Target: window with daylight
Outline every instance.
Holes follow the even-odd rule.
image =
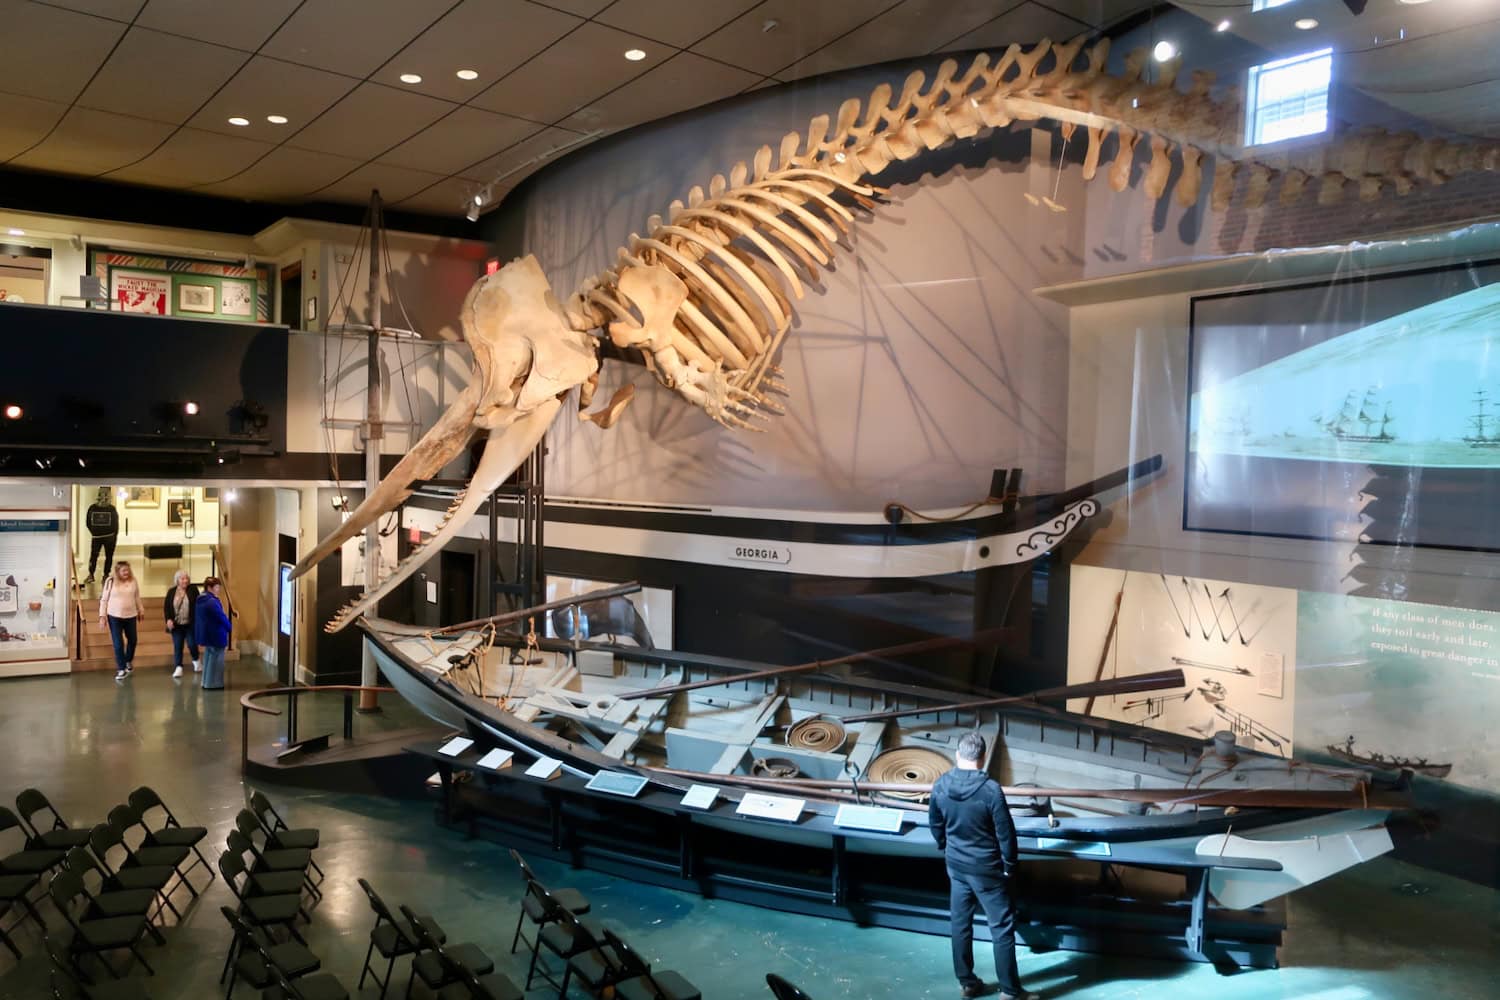
[[[1250,68],[1247,88],[1246,143],[1252,145],[1276,142],[1324,131],[1328,123],[1328,96],[1331,79],[1331,48],[1311,52]]]

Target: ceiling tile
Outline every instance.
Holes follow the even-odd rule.
[[[535,133],[541,128],[538,124],[469,107],[458,109],[381,157],[379,162],[448,174],[456,174]]]
[[[462,177],[485,185],[501,178],[499,186],[512,187],[528,174],[561,154],[553,152],[580,140],[579,134],[553,127],[544,129],[495,155],[461,172]]]
[[[110,179],[173,187],[189,187],[222,180],[235,175],[274,149],[273,144],[192,129],[184,128],[173,135],[158,149],[142,160],[110,173]]]
[[[472,105],[540,122],[555,122],[660,64],[674,51],[650,40],[589,21],[474,99]],[[622,57],[626,50],[638,47],[647,53],[646,59],[634,63]]]
[[[315,119],[360,84],[351,78],[255,55],[188,123],[195,127],[230,135],[279,142]],[[265,120],[270,113],[288,117],[288,125],[274,125]],[[250,119],[251,125],[238,127],[227,123],[232,115]]]
[[[145,0],[47,0],[49,5],[120,21],[129,22],[135,17],[144,5]]]
[[[206,185],[199,189],[205,192],[234,197],[267,200],[297,200],[353,171],[360,166],[360,160],[282,146],[276,149],[247,169],[226,180]]]
[[[1027,2],[958,38],[943,48],[949,51],[959,51],[981,48],[1001,50],[1011,44],[1035,42],[1047,37],[1057,42],[1067,40],[1088,29],[1088,25],[1076,19],[1035,3]]]
[[[20,154],[45,137],[50,129],[61,119],[68,109],[67,105],[33,98],[6,95],[3,99],[5,113],[0,116],[0,163]]]
[[[473,182],[458,178],[449,178],[438,182],[431,187],[390,206],[395,209],[450,217],[461,216],[467,211],[467,205],[477,186]]]
[[[679,47],[687,47],[726,24],[756,4],[759,0],[696,0],[688,5],[676,0],[617,0],[597,17],[599,22]]]
[[[173,131],[173,125],[104,112],[74,107],[47,139],[37,147],[11,161],[14,165],[36,169],[78,174],[98,174],[130,163],[149,153]]]
[[[446,179],[441,174],[378,163],[367,163],[350,174],[315,192],[312,197],[317,200],[362,204],[369,202],[372,189],[378,189],[386,202],[396,203],[413,196]]]
[[[307,0],[261,49],[262,54],[360,78],[369,76],[412,39],[444,14],[452,5],[452,0]]]
[[[660,118],[737,94],[759,82],[759,75],[707,59],[689,52],[682,52],[653,70],[569,116],[562,124],[582,133],[602,129],[612,130]]]
[[[247,51],[257,50],[299,4],[299,0],[256,0],[252,3],[236,2],[214,4],[211,11],[205,11],[202,0],[151,0],[134,23],[141,26]]]
[[[377,74],[380,81],[397,86],[400,73],[417,73],[424,81],[412,88],[418,92],[462,102],[468,100],[583,22],[577,17],[523,0],[467,0],[400,52]],[[472,69],[480,75],[475,81],[459,80],[455,74],[459,69]]]
[[[454,108],[453,104],[421,95],[366,82],[288,140],[295,147],[350,156],[368,160],[404,142]]]
[[[549,0],[549,5],[586,18],[592,17],[611,4],[612,0]]]
[[[840,36],[896,5],[897,0],[823,0],[817,4],[802,0],[767,0],[693,47],[695,52],[767,75],[775,74]],[[778,20],[778,27],[770,32],[762,31],[765,20]]]
[[[991,20],[996,12],[995,0],[904,0],[899,5],[818,50],[785,70],[782,76],[791,80],[887,61],[940,48]]]
[[[132,27],[77,102],[95,110],[109,111],[176,124],[184,121],[241,67],[247,58],[243,52],[145,29]]]
[[[0,67],[4,68],[3,88],[7,93],[70,103],[85,86],[125,30],[124,25],[33,3],[20,3],[7,8],[4,14],[4,30],[0,32]]]

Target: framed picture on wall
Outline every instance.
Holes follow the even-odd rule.
[[[203,487],[203,498],[205,502],[217,503],[219,500],[219,487]]]
[[[211,314],[216,312],[216,290],[214,285],[181,283],[177,286],[178,294],[178,310],[182,312],[204,313]]]
[[[166,274],[110,268],[109,273],[111,307],[119,311],[166,315],[171,278]]]
[[[254,288],[252,282],[227,280],[221,281],[221,293],[220,312],[226,316],[250,318],[254,315]]]
[[[126,492],[124,504],[126,508],[153,509],[160,506],[160,487],[131,486],[125,488]]]
[[[169,527],[183,527],[186,522],[191,522],[194,517],[194,501],[190,499],[169,499],[167,506]]]

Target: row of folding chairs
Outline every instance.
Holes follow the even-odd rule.
[[[415,982],[420,980],[438,1000],[521,1000],[523,994],[506,975],[495,971],[495,963],[478,945],[471,943],[451,943],[442,929],[431,916],[418,914],[405,905],[398,906],[400,917],[394,913],[366,879],[358,879],[376,919],[358,985],[362,990],[367,977],[381,988],[380,996],[384,998],[391,983],[397,959],[410,956],[411,964],[405,995],[410,996]],[[372,963],[377,952],[387,962],[383,978]]]

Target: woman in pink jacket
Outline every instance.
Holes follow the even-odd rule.
[[[137,622],[145,617],[138,582],[134,577],[129,562],[123,561],[116,564],[114,571],[106,581],[101,592],[99,614],[101,627],[107,627],[110,633],[117,667],[116,680],[123,680],[131,676],[137,643]]]

